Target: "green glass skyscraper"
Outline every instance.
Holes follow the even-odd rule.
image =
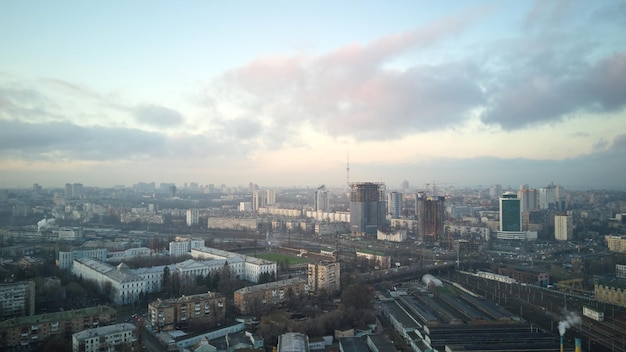
[[[500,231],[519,232],[522,230],[522,223],[521,200],[517,198],[517,194],[510,192],[505,192],[499,200],[500,202]]]

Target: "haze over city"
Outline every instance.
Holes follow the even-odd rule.
[[[381,181],[395,187],[407,179],[413,186],[435,181],[459,185],[495,184],[544,186],[553,181],[567,187],[626,189],[623,173],[626,162],[626,4],[619,1],[426,2],[420,1],[374,2],[203,1],[13,2],[0,3],[0,119],[0,187],[29,186],[36,182],[49,187],[77,181],[89,186],[129,185],[140,181],[245,184],[251,181],[264,186],[345,184],[348,153],[351,181]]]

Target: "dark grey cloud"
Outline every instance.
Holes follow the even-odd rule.
[[[490,100],[482,117],[484,122],[490,124],[497,124],[506,129],[517,129],[526,127],[533,124],[560,120],[569,113],[582,112],[612,112],[620,110],[626,106],[626,75],[626,53],[617,53],[589,65],[577,72],[558,72],[536,68],[528,75],[516,77],[501,87],[497,87],[490,92]]]
[[[165,153],[165,138],[161,135],[134,129],[112,128],[100,126],[84,127],[65,122],[32,123],[15,121],[0,120],[0,148],[4,155],[14,155],[26,159],[50,159],[55,157],[82,160],[110,160],[131,158],[139,156],[157,156]]]
[[[180,112],[163,106],[152,104],[138,106],[132,111],[137,121],[143,124],[160,127],[174,127],[182,125],[184,122],[184,117]]]
[[[184,160],[209,157],[227,158],[244,155],[246,150],[234,143],[228,139],[222,140],[204,135],[183,135],[171,137],[158,133],[129,128],[116,128],[101,126],[80,126],[66,122],[29,123],[12,120],[0,120],[0,152],[4,158],[19,158],[25,160],[43,160],[52,161],[58,159],[104,161],[105,160],[123,160],[147,158],[163,159],[172,158]]]

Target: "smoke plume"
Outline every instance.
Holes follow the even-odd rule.
[[[422,278],[422,282],[423,280],[424,284],[428,285],[431,283],[435,285],[436,286],[441,286],[443,285],[442,281],[430,274],[425,274]]]
[[[564,315],[563,319],[559,322],[558,327],[560,335],[561,336],[563,336],[568,328],[582,323],[582,321],[581,317],[574,312],[565,311],[563,313]]]

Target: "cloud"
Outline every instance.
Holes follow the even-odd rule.
[[[562,120],[568,114],[580,112],[612,112],[623,108],[626,104],[626,95],[622,94],[626,89],[626,53],[617,53],[582,68],[579,72],[553,72],[539,68],[535,72],[528,75],[521,75],[502,87],[490,91],[491,98],[481,119],[486,123],[499,125],[506,129],[519,129],[538,123]]]
[[[174,127],[182,125],[184,121],[184,118],[181,113],[172,109],[162,106],[151,104],[139,106],[133,110],[134,115],[137,121],[144,124],[160,127]]]
[[[558,25],[567,20],[573,1],[569,0],[555,0],[551,1],[541,0],[535,0],[534,5],[530,12],[526,16],[523,23],[523,27],[527,29],[532,29],[543,26],[553,26]]]
[[[474,65],[466,62],[417,64],[405,69],[387,67],[393,60],[410,51],[423,51],[461,34],[484,13],[486,9],[477,9],[407,32],[385,36],[366,45],[351,44],[316,57],[300,55],[259,58],[224,75],[219,81],[210,100],[229,101],[244,111],[241,116],[254,122],[259,119],[264,120],[264,131],[284,138],[285,143],[299,141],[297,131],[301,128],[311,128],[336,137],[351,136],[361,140],[389,140],[417,131],[431,131],[455,124],[464,119],[468,110],[483,103],[482,91],[475,79],[479,69]]]
[[[164,147],[165,138],[161,135],[133,129],[112,128],[103,126],[85,127],[63,122],[30,123],[17,121],[0,120],[0,148],[5,156],[15,156],[26,159],[49,160],[62,159],[98,160],[125,159],[142,156],[157,156],[167,152]]]

